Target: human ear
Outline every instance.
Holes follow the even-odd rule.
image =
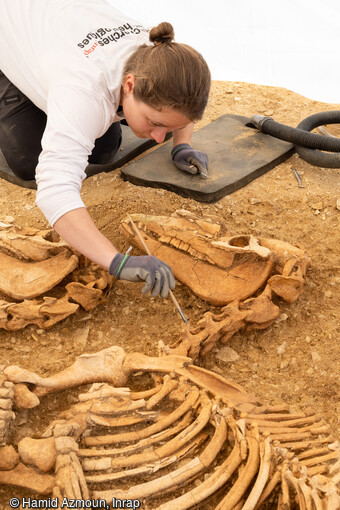
[[[125,94],[129,94],[134,92],[133,91],[135,83],[135,75],[133,74],[128,74],[125,79],[124,85],[123,88]]]

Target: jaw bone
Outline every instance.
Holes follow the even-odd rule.
[[[200,218],[187,211],[179,210],[171,217],[136,214],[131,215],[152,254],[170,265],[176,278],[187,286],[199,297],[215,305],[223,306],[234,301],[242,301],[252,296],[268,282],[276,293],[289,301],[296,299],[302,291],[303,280],[309,261],[303,251],[289,244],[278,240],[258,239],[250,235],[231,236],[227,231],[225,223],[215,217]],[[124,235],[143,251],[142,246],[130,223],[129,218],[124,218],[121,224]]]

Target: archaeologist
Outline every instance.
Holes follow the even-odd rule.
[[[51,225],[71,246],[118,278],[131,281],[146,281],[142,291],[166,297],[175,284],[171,268],[153,256],[123,256],[96,227],[79,195],[87,163],[106,163],[119,148],[121,141],[121,120],[125,119],[135,135],[162,143],[168,131],[173,133],[173,147],[171,157],[178,168],[204,178],[207,174],[207,155],[191,147],[191,138],[194,122],[202,117],[208,98],[210,83],[209,69],[203,57],[190,46],[173,42],[174,32],[170,23],[162,23],[149,31],[137,22],[113,7],[105,0],[4,0],[0,0],[0,147],[3,157],[14,174],[24,180],[35,179],[37,184],[36,202]]]

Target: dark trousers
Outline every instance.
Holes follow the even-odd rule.
[[[12,83],[7,78],[0,70],[0,148],[9,167],[16,176],[24,180],[35,180],[35,172],[41,150],[41,141],[46,125],[47,115],[41,110]],[[122,136],[120,122],[114,122],[102,137],[96,140],[94,148],[88,162],[92,164],[104,164],[109,162],[120,147]]]

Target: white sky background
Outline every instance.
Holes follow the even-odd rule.
[[[317,101],[340,104],[340,0],[172,0],[168,2],[161,0],[108,0],[114,5],[148,27],[154,26],[163,21],[168,21],[174,25],[176,41],[189,44],[202,53],[210,68],[213,80],[239,81],[287,88]]]

